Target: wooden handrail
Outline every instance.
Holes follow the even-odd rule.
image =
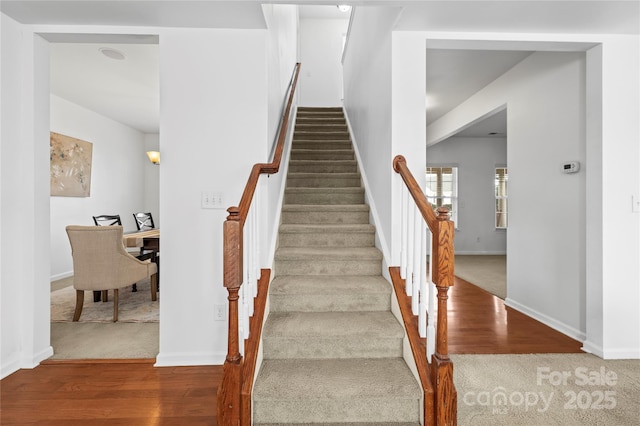
[[[436,324],[436,343],[435,352],[432,356],[431,368],[432,380],[435,390],[434,394],[435,420],[435,425],[455,425],[457,420],[457,395],[453,380],[453,364],[448,355],[448,337],[447,310],[448,288],[454,284],[454,224],[449,218],[448,208],[441,207],[437,209],[438,215],[435,214],[423,191],[408,168],[404,157],[398,154],[393,161],[393,170],[400,175],[433,236],[431,252],[432,274],[431,279],[437,288],[438,308]]]
[[[287,103],[280,125],[280,131],[277,140],[273,159],[271,163],[258,163],[253,166],[243,193],[238,207],[239,211],[239,217],[243,225],[246,219],[253,197],[260,174],[276,174],[279,170],[283,152],[287,132],[291,109],[292,106],[301,63],[297,63],[294,69],[293,78],[289,90],[289,97]]]
[[[223,370],[223,378],[217,394],[217,420],[219,425],[250,425],[250,415],[241,416],[243,405],[241,387],[243,381],[244,369],[243,358],[239,350],[239,332],[238,305],[239,293],[243,277],[243,229],[254,195],[260,175],[265,174],[274,174],[279,171],[296,87],[301,63],[297,63],[294,69],[292,81],[288,89],[288,100],[281,121],[273,159],[271,163],[258,163],[253,166],[238,206],[231,207],[227,210],[229,214],[223,226],[223,262],[224,274],[223,285],[228,290],[229,311],[228,334],[228,348]]]

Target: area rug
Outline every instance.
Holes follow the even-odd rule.
[[[603,360],[591,354],[577,354],[476,355],[451,355],[454,365],[454,380],[458,396],[458,425],[488,426],[553,425],[563,426],[580,425],[637,425],[640,418],[640,360]]]
[[[505,299],[507,290],[506,277],[506,256],[502,255],[455,255],[454,274],[459,277],[485,290],[502,299]]]
[[[132,292],[130,287],[119,289],[118,322],[159,322],[159,304],[160,292],[158,292],[158,301],[151,301],[150,282],[148,278],[137,283],[138,292]],[[75,309],[76,291],[71,285],[51,292],[51,322],[72,322]],[[113,322],[113,291],[109,291],[109,302],[93,302],[93,292],[85,291],[85,298],[82,313],[79,322]]]

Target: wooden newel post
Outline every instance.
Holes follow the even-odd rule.
[[[243,360],[239,350],[238,309],[239,292],[242,280],[242,244],[243,240],[241,219],[237,207],[228,208],[229,215],[223,226],[224,251],[223,255],[224,269],[224,285],[228,292],[229,310],[228,333],[228,350],[223,369],[223,379],[217,394],[217,407],[218,425],[232,425],[236,426],[240,424],[240,406]]]
[[[454,223],[449,220],[449,212],[447,208],[441,206],[437,211],[438,228],[433,240],[437,240],[437,247],[434,241],[434,249],[436,253],[437,282],[434,280],[437,290],[438,305],[436,347],[435,352],[432,357],[433,373],[433,381],[435,385],[436,403],[436,425],[457,425],[457,395],[453,380],[453,364],[448,355],[448,309],[447,304],[449,287],[454,285],[454,249],[453,245],[454,233]]]

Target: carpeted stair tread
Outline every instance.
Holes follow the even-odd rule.
[[[349,140],[349,134],[347,130],[332,130],[320,132],[314,131],[304,131],[296,130],[294,133],[293,141],[300,140]]]
[[[325,150],[307,149],[298,149],[292,148],[291,153],[291,159],[296,160],[354,160],[354,151],[349,149],[329,149]]]
[[[280,233],[311,233],[324,232],[347,233],[375,233],[375,226],[368,224],[282,224],[280,227]]]
[[[295,160],[291,159],[289,163],[289,173],[303,172],[326,173],[348,173],[357,172],[357,163],[354,159],[334,160]]]
[[[277,249],[275,256],[277,260],[311,260],[315,261],[328,260],[352,260],[356,261],[373,260],[378,260],[382,261],[382,254],[376,247],[360,247],[338,248],[297,247],[293,248],[283,247]]]
[[[332,294],[343,295],[346,297],[351,297],[356,294],[360,294],[364,293],[390,295],[391,293],[391,288],[388,282],[382,277],[360,276],[290,276],[276,276],[270,285],[270,294],[275,295],[281,295],[285,294],[296,295],[323,295]]]
[[[367,335],[373,339],[392,337],[401,339],[404,335],[404,331],[391,312],[379,311],[371,312],[275,312],[270,315],[263,331],[264,338],[279,337],[294,337],[324,339],[332,337],[356,337],[362,335]]]
[[[301,187],[316,188],[331,188],[354,187],[361,187],[361,181],[359,173],[289,173],[287,180],[287,188]]]
[[[369,422],[363,423],[364,422],[335,423],[318,422],[314,423],[253,423],[254,426],[312,426],[316,425],[329,426],[420,426],[420,422],[387,422],[381,423],[377,422],[373,423]]]
[[[292,149],[297,150],[348,150],[352,151],[351,141],[347,140],[311,140],[297,139],[293,142]]]
[[[270,285],[270,298],[271,312],[308,311],[318,312],[369,311],[384,311],[390,309],[390,302],[391,288],[388,282],[380,276],[347,276],[341,275],[335,276],[325,275],[319,276],[299,275],[291,275],[287,276],[276,276]]]
[[[327,204],[323,205],[305,204],[285,204],[282,208],[282,222],[288,224],[332,224],[369,223],[369,207],[365,204]]]
[[[264,360],[263,364],[254,388],[254,416],[261,422],[307,423],[318,422],[419,422],[420,392],[416,380],[402,358],[389,358],[371,359],[353,358],[351,359],[318,359],[310,360],[302,359]]]
[[[380,311],[368,312],[272,312],[265,324],[263,332],[265,359],[295,359],[356,358],[389,358],[402,356],[402,339],[405,332],[391,312]]]
[[[368,224],[282,224],[280,228],[279,247],[372,247],[375,242],[375,227]]]
[[[320,204],[355,204],[364,203],[364,188],[360,187],[324,188],[293,187],[285,189],[285,204],[311,204],[315,205]]]

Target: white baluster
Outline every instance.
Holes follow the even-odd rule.
[[[426,349],[427,359],[430,360],[435,351],[436,334],[435,325],[436,312],[435,303],[435,287],[432,281],[434,264],[433,266],[433,247],[432,242],[433,236],[431,232],[428,233],[427,243],[430,251],[429,260],[429,278],[427,282],[428,294],[428,322],[427,326]]]
[[[401,260],[400,275],[402,279],[406,279],[407,276],[406,272],[407,264],[407,240],[408,200],[408,191],[401,178],[399,178],[401,185],[401,254]]]
[[[257,298],[258,290],[258,281],[261,277],[260,260],[260,234],[261,228],[259,218],[259,213],[261,210],[261,205],[262,193],[264,186],[264,184],[258,188],[259,190],[256,194],[255,205],[255,209],[256,213],[254,219],[254,246],[253,244],[254,252],[254,275],[253,296]]]
[[[414,207],[414,232],[415,236],[413,254],[414,259],[413,264],[413,269],[414,271],[412,283],[412,313],[417,316],[419,312],[420,292],[420,274],[422,269],[420,260],[422,243],[421,232],[423,220],[417,205]]]
[[[253,246],[255,243],[255,222],[256,210],[254,205],[250,211],[247,223],[249,227],[247,253],[248,257],[247,274],[247,295],[249,299],[248,302],[248,315],[253,317],[254,307],[254,297],[255,277],[254,273],[255,269],[254,267],[255,259]]]
[[[419,311],[418,318],[419,334],[421,338],[426,338],[427,332],[427,276],[426,278],[427,270],[427,266],[426,264],[427,260],[426,256],[427,238],[426,225],[423,219],[421,220],[420,245],[420,292]]]
[[[414,223],[415,210],[416,210],[411,199],[411,206],[409,206],[407,213],[407,268],[405,286],[406,293],[409,297],[413,297],[414,264],[414,258],[413,254],[415,249],[414,241],[415,237]]]

